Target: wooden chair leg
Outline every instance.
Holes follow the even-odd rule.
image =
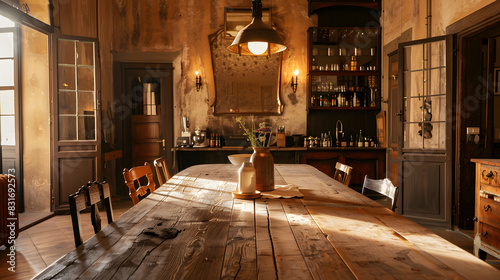
[[[75,203],[70,203],[70,205],[71,211],[70,209],[71,214],[73,229],[75,243],[75,247],[77,247],[83,244],[83,239],[81,235],[80,217],[80,213],[78,212],[76,208]]]
[[[91,206],[91,219],[94,230],[94,233],[98,233],[101,229],[101,219],[100,214],[98,209],[97,204],[95,204]]]

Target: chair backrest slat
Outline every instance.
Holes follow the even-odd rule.
[[[398,187],[394,186],[390,180],[388,178],[376,180],[377,179],[371,179],[366,176],[365,177],[365,178],[362,190],[362,194],[365,194],[365,190],[368,189],[378,193],[382,194],[391,199],[391,210],[394,211],[396,207],[396,203],[398,195],[399,189]]]
[[[98,208],[98,203],[102,201],[107,214],[108,224],[113,222],[113,216],[109,184],[105,182],[101,183],[97,182],[90,182],[86,185],[81,187],[76,193],[69,195],[70,212],[71,214],[75,243],[75,247],[80,246],[83,242],[80,219],[80,212],[89,208],[91,208],[91,220],[95,234],[101,230],[101,220]]]
[[[351,166],[346,165],[339,162],[337,162],[335,167],[336,169],[335,173],[333,178],[338,181],[342,183],[347,186],[349,186],[351,176],[352,168]]]
[[[131,197],[135,206],[139,201],[139,196],[142,198],[148,195],[148,189],[151,194],[155,189],[156,185],[153,179],[153,174],[149,163],[145,162],[144,166],[138,166],[133,168],[129,170],[126,167],[123,171],[123,175],[125,180],[125,184],[129,187],[129,196]],[[140,178],[145,177],[147,178],[147,185],[141,185]],[[135,181],[139,187],[136,190]]]
[[[160,185],[164,184],[167,180],[168,181],[171,177],[168,167],[166,163],[165,157],[161,157],[159,158],[154,160],[155,171],[156,171],[158,181]]]

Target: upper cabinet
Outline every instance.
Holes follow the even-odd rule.
[[[380,62],[379,57],[380,27],[315,27],[309,29],[309,86],[309,110],[374,110],[378,108]]]

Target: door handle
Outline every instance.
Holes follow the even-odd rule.
[[[158,140],[155,142],[159,143],[162,143],[162,147],[165,148],[165,139],[161,139],[163,140]]]
[[[398,117],[399,117],[400,121],[404,120],[403,119],[404,114],[403,113],[401,109],[400,111],[394,114]]]

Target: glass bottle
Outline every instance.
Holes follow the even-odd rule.
[[[364,145],[364,139],[362,134],[362,130],[360,130],[358,138],[358,141],[357,146],[359,147],[363,147]]]
[[[356,71],[357,69],[357,65],[356,56],[351,56],[350,67],[350,71]]]
[[[317,106],[317,97],[314,95],[312,95],[311,98],[311,106]]]

